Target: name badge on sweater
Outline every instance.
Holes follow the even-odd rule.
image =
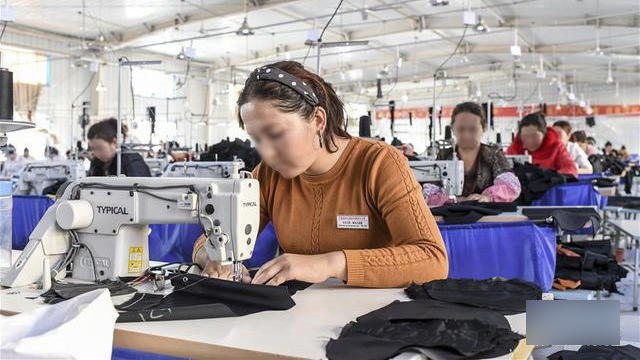
[[[337,215],[337,229],[369,229],[369,222],[368,215]]]

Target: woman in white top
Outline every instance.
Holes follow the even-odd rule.
[[[577,165],[579,174],[591,174],[593,170],[592,164],[588,161],[588,156],[582,148],[576,143],[569,141],[572,130],[571,125],[566,121],[556,121],[553,125],[554,129],[559,133],[561,140],[567,148],[567,150]]]

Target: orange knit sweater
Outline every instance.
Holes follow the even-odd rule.
[[[414,282],[421,283],[436,279],[446,278],[448,273],[448,261],[445,247],[435,221],[422,196],[421,189],[408,165],[406,158],[396,149],[382,142],[352,138],[335,165],[325,174],[314,176],[304,174],[292,179],[284,179],[275,171],[262,163],[253,172],[254,177],[259,180],[261,189],[260,205],[261,209],[260,232],[269,221],[273,222],[279,244],[285,252],[300,254],[318,254],[342,250],[346,258],[348,285],[367,287],[402,287]],[[193,249],[197,251],[204,239],[199,239]]]

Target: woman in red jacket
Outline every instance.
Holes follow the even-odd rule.
[[[547,127],[545,118],[542,113],[538,112],[527,115],[520,121],[517,136],[507,151],[507,155],[518,155],[527,154],[531,155],[533,164],[545,168],[555,170],[559,173],[571,175],[577,178],[578,172],[577,167],[571,156],[566,149],[556,131],[551,127]]]

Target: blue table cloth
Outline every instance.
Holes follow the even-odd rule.
[[[461,278],[484,279],[497,276],[509,279],[516,278],[535,283],[545,290],[551,289],[555,271],[556,245],[554,228],[548,227],[539,227],[528,221],[523,222],[493,223],[477,223],[461,225],[450,225],[438,224],[447,250],[449,265],[449,278]]]
[[[583,183],[577,182],[554,186],[551,188],[539,199],[532,202],[531,206],[592,206],[603,207],[603,197],[594,187],[591,183]]]

